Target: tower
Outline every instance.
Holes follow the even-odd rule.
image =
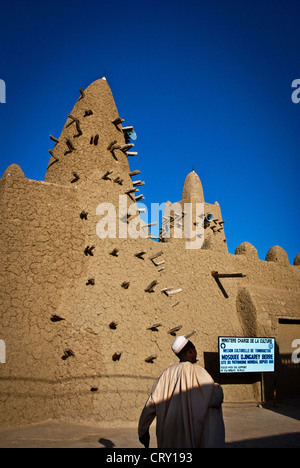
[[[197,173],[193,170],[186,177],[183,188],[182,199],[178,202],[174,203],[168,202],[165,209],[162,226],[161,235],[161,239],[163,242],[184,240],[185,243],[188,237],[187,247],[191,243],[190,248],[212,250],[222,252],[228,252],[224,231],[224,223],[218,202],[211,204],[205,202],[203,187],[200,179]]]

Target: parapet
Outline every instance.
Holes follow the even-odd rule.
[[[244,255],[248,258],[254,259],[258,259],[258,255],[257,250],[251,243],[247,242],[242,242],[235,250],[235,255]]]
[[[2,180],[5,180],[11,177],[14,179],[24,179],[25,177],[25,175],[21,168],[16,164],[12,164],[7,168],[2,177]]]
[[[289,265],[289,260],[287,252],[284,249],[279,246],[272,246],[274,247],[270,248],[266,256],[265,260],[271,262],[275,262],[282,265]]]
[[[296,266],[300,265],[300,253],[298,253],[298,254],[295,258],[293,264]]]

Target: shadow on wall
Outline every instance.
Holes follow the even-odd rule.
[[[297,398],[300,394],[300,363],[298,364],[293,363],[291,359],[291,354],[280,354],[278,346],[276,343],[276,360],[275,373],[264,373],[263,378],[263,390],[264,394],[262,400],[265,401],[272,401],[274,398],[274,393],[275,391],[276,398],[280,400],[287,398]],[[251,385],[262,381],[262,376],[260,373],[222,374],[219,373],[219,355],[215,352],[204,352],[204,366],[214,380],[222,385],[241,385],[246,384]]]

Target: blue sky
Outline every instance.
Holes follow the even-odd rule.
[[[28,178],[43,181],[49,158],[48,149],[52,147],[48,134],[59,135],[67,117],[78,97],[78,91],[105,74],[111,87],[119,113],[127,125],[133,125],[138,136],[136,146],[139,156],[131,165],[133,169],[139,168],[146,183],[143,189],[147,204],[180,201],[185,177],[194,167],[202,181],[206,202],[220,202],[230,254],[241,242],[248,241],[256,247],[260,258],[264,260],[269,247],[279,245],[287,251],[291,263],[299,251],[299,193],[300,105],[292,102],[292,81],[300,78],[300,2],[296,0],[150,0],[133,0],[129,2],[117,0],[56,1],[2,0],[0,8],[0,78],[6,82],[6,104],[0,104],[0,177],[11,163],[19,164]]]

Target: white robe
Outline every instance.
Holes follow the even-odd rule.
[[[187,362],[181,362],[170,367],[163,372],[154,386],[140,417],[138,432],[140,438],[145,435],[156,415],[157,418],[156,432],[158,448],[189,448],[212,447],[223,447],[225,442],[225,434],[221,406],[223,399],[223,392],[221,387],[216,385],[205,369],[198,365]]]

